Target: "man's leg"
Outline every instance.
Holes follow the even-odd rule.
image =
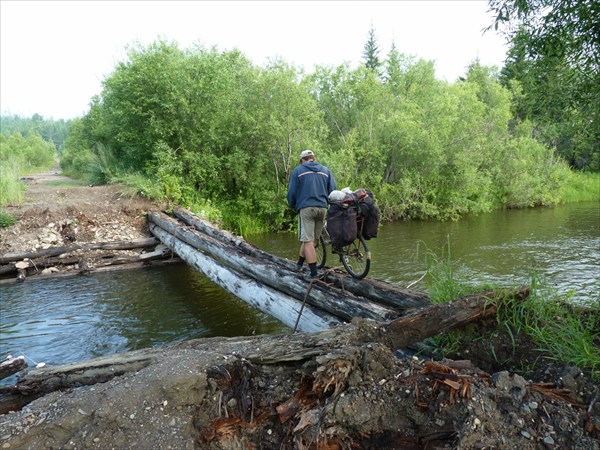
[[[317,275],[316,263],[317,259],[314,243],[315,221],[315,213],[318,212],[319,208],[308,207],[310,208],[305,208],[300,211],[300,239],[302,243],[300,249],[300,258],[304,258],[309,265],[311,276],[314,277]]]

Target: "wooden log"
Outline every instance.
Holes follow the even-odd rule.
[[[529,287],[519,289],[491,291],[469,296],[441,305],[434,305],[386,324],[382,324],[371,320],[357,319],[350,324],[346,324],[316,333],[297,333],[285,335],[274,335],[225,338],[200,338],[162,347],[128,352],[65,365],[31,370],[12,387],[0,389],[0,415],[13,410],[44,394],[57,390],[105,382],[116,376],[148,367],[166,354],[181,351],[198,350],[202,353],[221,353],[225,355],[235,354],[256,364],[281,364],[294,363],[317,358],[323,355],[335,354],[342,358],[346,350],[354,351],[368,343],[381,343],[393,350],[413,344],[415,340],[433,336],[494,315],[503,302],[521,302],[529,295]]]
[[[21,356],[14,358],[11,356],[7,356],[0,364],[0,380],[4,379],[28,367],[27,363],[25,361],[23,356]]]
[[[386,321],[398,316],[398,312],[391,308],[382,306],[365,299],[359,299],[351,294],[345,294],[336,289],[332,289],[321,283],[314,283],[307,298],[307,292],[309,285],[296,271],[292,271],[272,263],[249,255],[219,241],[188,227],[183,227],[176,221],[163,213],[149,212],[148,218],[151,223],[150,230],[154,233],[153,225],[158,225],[170,234],[192,246],[209,254],[238,271],[271,287],[294,297],[299,300],[306,298],[308,303],[326,311],[346,321],[350,321],[354,317],[370,318],[375,320]]]
[[[142,253],[135,255],[125,255],[104,257],[99,263],[92,267],[87,264],[85,258],[81,257],[62,258],[58,257],[49,257],[36,260],[28,260],[15,263],[8,263],[0,268],[0,275],[13,272],[18,270],[17,282],[22,282],[28,277],[40,274],[44,274],[42,270],[58,266],[61,267],[78,264],[79,266],[79,273],[86,274],[90,273],[102,267],[132,264],[139,262],[148,262],[167,258],[171,257],[171,252],[165,245],[158,245],[154,251]]]
[[[12,253],[8,253],[0,256],[0,264],[5,264],[10,262],[28,259],[34,259],[44,257],[55,256],[79,250],[87,251],[96,250],[128,250],[155,246],[160,243],[153,237],[126,241],[103,242],[84,244],[72,246],[54,247],[34,252]]]
[[[0,388],[0,415],[20,408],[25,404],[43,395],[58,390],[105,382],[115,377],[130,372],[134,372],[148,366],[161,352],[157,349],[147,349],[136,351],[102,357],[90,360],[58,366],[30,370],[15,386]]]
[[[385,304],[401,310],[417,309],[431,305],[427,295],[420,292],[407,289],[379,280],[368,277],[361,280],[357,280],[346,274],[341,272],[335,276],[329,275],[326,280],[355,295]],[[251,256],[283,266],[290,270],[295,269],[295,262],[268,253],[246,242],[243,238],[219,229],[207,221],[201,219],[186,209],[176,206],[172,211],[175,216],[199,231],[233,246]]]
[[[184,262],[175,255],[169,255],[159,258],[155,258],[148,260],[142,260],[138,259],[128,263],[120,260],[117,264],[111,264],[96,266],[92,268],[88,268],[83,270],[67,270],[45,274],[40,272],[31,274],[27,279],[30,281],[54,278],[67,278],[80,276],[84,274],[89,274],[113,271],[118,271],[140,269],[146,268],[151,266],[153,267],[174,264],[180,264]],[[16,278],[2,278],[0,281],[0,286],[4,285],[13,284],[17,282]]]
[[[411,313],[380,328],[380,339],[384,339],[390,348],[402,348],[429,337],[446,332],[458,327],[462,327],[469,323],[495,315],[499,304],[510,301],[521,302],[530,296],[530,287],[520,287],[515,289],[500,289],[466,296],[452,302],[439,304]]]
[[[338,325],[342,322],[333,315],[317,309],[308,304],[303,306],[302,302],[281,292],[264,285],[257,281],[241,275],[200,252],[157,226],[152,226],[152,232],[182,259],[212,281],[235,295],[247,303],[278,319],[283,323],[293,328],[297,325],[297,330],[301,331],[316,332]]]

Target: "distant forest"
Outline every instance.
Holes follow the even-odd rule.
[[[26,138],[29,134],[36,133],[44,140],[53,143],[59,153],[61,152],[68,133],[70,120],[66,121],[62,119],[58,120],[46,119],[38,114],[34,114],[31,118],[23,117],[16,115],[6,115],[1,117],[0,122],[0,131],[3,136],[8,137],[14,133],[19,133]]]

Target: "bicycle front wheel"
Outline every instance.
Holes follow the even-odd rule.
[[[344,247],[341,256],[341,260],[344,267],[351,276],[357,279],[362,279],[367,275],[370,269],[371,255],[368,249],[366,242],[361,235],[349,245]]]
[[[318,241],[316,248],[315,247],[317,258],[317,269],[321,269],[325,266],[327,254],[326,249],[326,242],[323,236],[324,235],[321,235]]]

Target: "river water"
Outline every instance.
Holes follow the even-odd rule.
[[[288,333],[289,329],[274,319],[248,306],[185,265],[131,271],[104,273],[81,277],[26,282],[22,284],[0,286],[0,357],[24,354],[30,366],[38,363],[61,364],[114,353],[200,337]],[[415,283],[412,288],[426,290],[422,277],[426,270],[428,254],[445,259],[450,248],[450,259],[468,280],[511,286],[529,283],[532,271],[543,277],[561,293],[575,302],[600,299],[600,205],[596,203],[580,203],[553,208],[501,211],[452,222],[414,222],[387,224],[381,227],[377,238],[369,241],[373,260],[370,275],[403,286]],[[297,255],[298,243],[292,233],[253,236],[246,239],[268,252],[292,259]]]

